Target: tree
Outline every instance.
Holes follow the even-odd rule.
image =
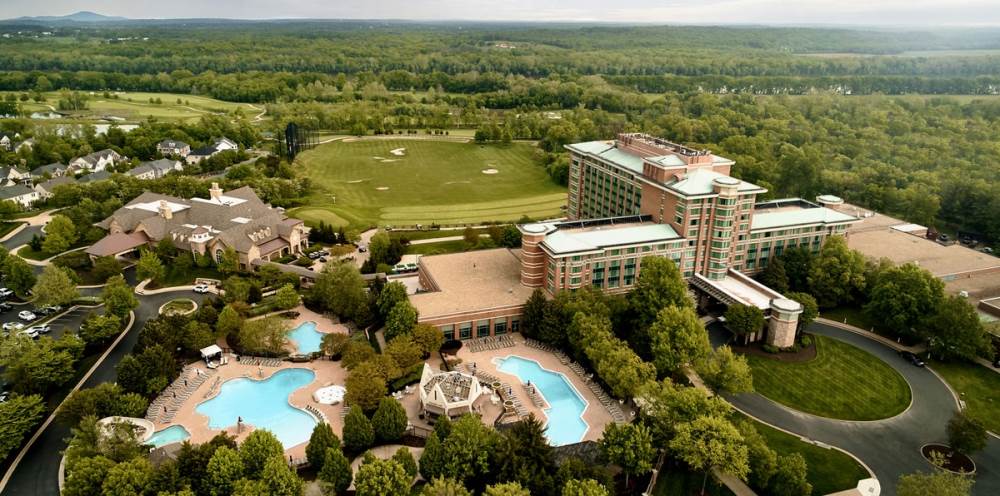
[[[387,319],[392,309],[399,303],[407,300],[407,293],[406,286],[402,283],[397,281],[393,281],[384,286],[378,296],[377,301],[377,305],[379,313],[383,320]]]
[[[686,463],[693,469],[705,472],[702,489],[703,493],[709,470],[716,466],[724,472],[745,480],[749,470],[748,450],[738,430],[725,418],[713,416],[701,416],[692,421],[677,425],[675,435],[669,444],[669,448],[678,458]]]
[[[935,313],[926,323],[926,333],[928,337],[929,351],[945,359],[961,359],[972,361],[979,355],[993,355],[990,342],[978,314],[973,306],[968,303],[965,298],[957,295],[949,295],[940,302]]]
[[[12,387],[14,391],[24,394],[38,393],[43,394],[55,387],[63,385],[73,377],[76,357],[68,350],[60,348],[56,341],[46,336],[35,341],[19,338],[7,343],[0,363],[7,368],[3,372],[3,377]],[[63,340],[78,339],[72,333],[59,338]]]
[[[770,493],[776,496],[809,496],[812,492],[812,486],[807,479],[807,466],[805,458],[798,452],[778,457],[777,462],[776,470],[770,481],[769,486]]]
[[[661,309],[673,306],[684,308],[689,308],[693,306],[687,291],[687,284],[683,279],[679,270],[676,265],[671,259],[663,257],[643,257],[641,261],[641,269],[633,290],[628,296],[630,306],[635,317],[633,324],[637,330],[645,329],[654,323]],[[644,344],[641,339],[632,346],[640,346]]]
[[[25,435],[33,429],[44,416],[46,409],[43,401],[40,395],[29,395],[25,396],[14,394],[7,401],[0,403],[0,458],[5,458],[13,450],[19,447]]]
[[[664,374],[675,371],[687,363],[693,363],[706,357],[711,349],[707,333],[694,310],[689,307],[679,307],[673,306],[662,309],[659,313],[656,320],[649,328],[649,334],[652,338],[651,347],[654,363],[659,373]]]
[[[103,383],[92,388],[81,389],[73,392],[59,407],[58,412],[59,418],[70,425],[78,424],[84,417],[91,416],[102,418],[113,416],[138,417],[144,416],[148,406],[148,401],[140,395],[133,393],[126,393],[119,385],[111,383]]]
[[[274,304],[279,309],[290,309],[298,305],[300,297],[293,285],[287,284],[277,290],[274,296]]]
[[[553,494],[557,492],[555,475],[557,470],[553,450],[545,436],[543,424],[531,415],[504,432],[500,440],[498,453],[499,465],[497,472],[499,481],[516,481],[524,485],[525,489],[535,494]]]
[[[979,421],[965,414],[964,412],[958,411],[952,416],[947,425],[947,432],[950,446],[960,452],[969,455],[982,450],[986,447],[988,436],[987,430]]]
[[[346,349],[350,341],[350,337],[346,334],[338,333],[326,333],[322,338],[320,348],[323,354],[336,358],[341,356]]]
[[[974,482],[973,478],[963,474],[957,474],[941,470],[937,470],[930,473],[920,473],[901,475],[898,481],[896,491],[898,496],[970,496]]]
[[[395,398],[384,397],[378,402],[378,407],[372,419],[372,425],[376,440],[381,443],[389,443],[397,441],[401,438],[406,429],[408,421],[405,409]]]
[[[43,251],[49,254],[61,253],[71,247],[77,240],[78,234],[75,226],[72,220],[63,215],[54,215],[45,228],[46,235],[42,244]]]
[[[508,482],[504,483],[499,483],[487,487],[484,496],[531,496],[531,492],[524,488],[517,482]]]
[[[729,306],[725,312],[726,326],[738,336],[740,336],[745,344],[751,335],[762,331],[765,323],[763,311],[755,306],[741,304],[737,303]]]
[[[91,272],[99,281],[104,282],[113,276],[121,273],[122,269],[121,265],[114,256],[104,256],[103,257],[99,257],[94,260]]]
[[[429,484],[425,485],[421,493],[422,496],[471,496],[471,493],[459,482],[451,478],[436,477]]]
[[[422,351],[407,334],[395,339],[389,343],[384,350],[384,354],[392,358],[401,370],[407,370],[421,362],[422,356]]]
[[[336,264],[327,264],[313,286],[312,293],[319,301],[324,308],[345,319],[351,320],[361,315],[368,303],[364,282],[359,271],[352,263],[338,263]]]
[[[807,328],[819,315],[818,305],[815,298],[814,299],[811,294],[800,292],[790,292],[785,295],[789,299],[797,302],[802,305],[803,310],[798,319],[798,330],[801,331]]]
[[[385,337],[387,341],[391,341],[397,337],[411,332],[417,322],[418,315],[417,311],[409,301],[403,301],[394,306],[390,312],[386,320],[385,331]]]
[[[52,264],[45,266],[41,274],[37,279],[32,291],[35,296],[35,305],[42,306],[63,305],[70,302],[79,296],[76,285],[64,269]]]
[[[270,459],[277,457],[283,461],[283,455],[284,449],[280,441],[269,430],[253,430],[239,447],[239,452],[244,468],[244,472],[248,478],[261,478],[265,466]]]
[[[425,442],[424,450],[421,456],[419,466],[419,474],[426,480],[430,480],[440,478],[444,473],[445,456],[444,447],[437,433],[432,431],[428,436]]]
[[[421,356],[425,358],[439,351],[444,341],[444,336],[441,330],[437,327],[427,324],[417,324],[411,332],[413,342],[417,345],[421,352]]]
[[[729,346],[724,345],[712,351],[706,359],[700,362],[697,367],[699,374],[706,383],[718,392],[739,393],[753,391],[752,373],[746,357],[734,354]]]
[[[372,457],[368,457],[358,470],[355,480],[356,496],[408,496],[412,480],[398,463],[392,460],[382,460]]]
[[[337,448],[329,447],[326,451],[322,468],[319,472],[318,477],[325,484],[332,489],[334,493],[340,494],[347,490],[353,480],[353,474],[350,462],[338,446]]]
[[[301,496],[303,492],[303,482],[289,465],[282,455],[273,456],[266,460],[264,467],[261,473],[260,480],[265,482],[267,489],[266,493],[270,496]]]
[[[786,273],[783,259],[780,257],[774,257],[768,264],[759,277],[760,282],[777,292],[783,294],[789,291],[789,279]]]
[[[493,470],[490,461],[498,440],[498,434],[491,428],[484,426],[478,415],[465,414],[452,424],[451,432],[443,443],[444,458],[443,465],[443,475],[457,479],[467,486],[476,489],[484,486]]]
[[[418,467],[416,461],[407,447],[401,445],[393,455],[391,459],[399,463],[406,473],[411,479],[417,476],[418,472]]]
[[[102,496],[132,496],[143,493],[150,482],[152,472],[152,468],[148,460],[144,458],[136,458],[117,464],[109,470],[102,486]]]
[[[217,264],[218,269],[222,274],[229,275],[236,274],[239,270],[240,263],[238,254],[232,247],[226,247],[222,252]]]
[[[605,430],[599,443],[602,454],[608,461],[621,467],[626,476],[626,486],[629,486],[629,477],[645,473],[651,470],[655,452],[652,442],[652,437],[648,429],[643,424],[624,424],[610,423],[605,426]]]
[[[241,456],[237,451],[225,446],[222,446],[215,450],[208,463],[206,470],[207,482],[212,496],[227,496],[233,492],[236,480],[237,481],[243,477],[244,467]]]
[[[766,441],[756,429],[753,422],[748,419],[744,419],[735,423],[743,438],[748,450],[749,468],[749,476],[748,483],[753,487],[762,491],[768,488],[771,479],[777,470],[777,454],[768,446]]]
[[[367,341],[350,338],[342,354],[342,360],[343,366],[350,370],[361,364],[373,360],[377,355],[372,347]]]
[[[79,460],[67,474],[61,494],[65,496],[89,496],[101,494],[102,487],[109,471],[115,466],[115,462],[103,456],[94,456]]]
[[[610,496],[608,491],[603,485],[592,479],[587,479],[581,480],[571,479],[566,482],[560,495],[565,496]]]
[[[346,404],[357,407],[366,412],[373,412],[379,404],[381,399],[385,397],[388,392],[386,385],[387,378],[384,372],[379,370],[373,360],[360,364],[352,370],[345,382],[345,400]]]
[[[244,321],[239,334],[239,341],[240,347],[244,353],[259,355],[277,355],[283,351],[289,329],[286,320],[273,316],[254,320]]]
[[[546,305],[547,301],[541,289],[536,288],[526,302],[522,313],[521,326],[521,331],[524,336],[530,338],[537,339],[539,334],[538,332],[545,314]]]
[[[327,450],[331,448],[340,449],[340,439],[334,434],[330,425],[325,422],[319,422],[314,428],[311,434],[309,442],[306,448],[306,458],[311,467],[317,472],[321,470],[327,454]]]
[[[846,241],[842,236],[832,236],[827,239],[812,266],[808,279],[809,286],[820,307],[828,308],[852,302],[865,288],[865,263],[863,255],[856,251],[848,248]]]
[[[13,255],[7,257],[4,263],[3,272],[6,277],[4,279],[4,284],[18,295],[24,296],[34,285],[36,281],[36,277],[31,266],[19,256]]]
[[[109,279],[102,291],[102,298],[106,313],[115,316],[124,321],[125,316],[131,311],[138,306],[138,301],[134,294],[133,288],[127,284],[123,276],[120,274]]]
[[[479,241],[479,234],[476,230],[471,227],[466,227],[463,231],[463,240],[466,246],[470,248],[476,246]]]
[[[879,275],[877,284],[872,288],[868,303],[864,307],[866,313],[878,320],[880,324],[900,335],[915,336],[919,327],[932,315],[944,296],[944,283],[928,271],[912,263],[908,263],[897,267],[890,268]]]
[[[360,407],[350,406],[348,414],[344,417],[343,438],[344,447],[351,452],[356,453],[362,452],[371,446],[376,438],[372,424],[365,415]]]
[[[233,334],[241,328],[243,323],[243,318],[235,308],[231,305],[226,305],[219,314],[216,324],[216,334],[219,336],[227,336]]]

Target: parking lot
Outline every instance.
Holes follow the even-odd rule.
[[[79,329],[82,322],[93,309],[78,307],[68,311],[64,311],[57,313],[55,317],[38,315],[34,321],[28,322],[18,318],[18,313],[23,310],[31,310],[30,305],[23,305],[19,306],[13,306],[13,310],[3,311],[0,315],[0,322],[4,323],[13,322],[23,323],[26,328],[35,325],[46,324],[51,327],[51,332],[47,335],[56,340],[66,332],[71,332],[76,333]]]

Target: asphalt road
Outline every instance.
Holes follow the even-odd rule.
[[[70,436],[70,427],[57,421],[49,425],[25,455],[0,496],[55,496],[59,494],[57,477],[62,451],[65,447],[65,439]],[[139,331],[147,320],[155,317],[160,306],[170,300],[182,295],[200,302],[208,295],[196,294],[188,290],[182,290],[152,295],[138,296],[141,305],[136,309],[136,321],[124,339],[118,344],[84,384],[83,388],[93,387],[106,382],[114,382],[116,378],[115,366],[133,349],[137,341]]]
[[[866,422],[844,421],[823,418],[799,412],[778,404],[758,394],[752,393],[726,397],[738,408],[768,423],[817,441],[847,450],[863,461],[875,474],[882,488],[882,495],[893,496],[899,475],[930,471],[932,467],[919,452],[920,447],[928,443],[947,443],[945,426],[957,408],[954,398],[947,386],[929,369],[914,367],[899,357],[894,350],[878,342],[857,334],[815,322],[808,331],[846,342],[871,353],[884,361],[900,373],[910,385],[913,400],[909,409],[890,419]],[[991,437],[987,449],[972,457],[978,465],[973,495],[1000,495],[1000,440]],[[715,337],[712,342],[718,344],[718,328],[714,327],[712,333]]]
[[[26,226],[25,228],[15,235],[2,243],[7,249],[12,249],[21,245],[28,244],[35,234],[42,235],[42,226]]]

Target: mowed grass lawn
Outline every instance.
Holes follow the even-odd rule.
[[[290,211],[292,215],[312,223],[324,222],[362,228],[370,225],[395,226],[477,223],[487,221],[514,221],[525,215],[536,219],[560,216],[566,200],[566,189],[552,182],[543,167],[532,159],[532,145],[523,143],[486,145],[444,141],[393,139],[365,139],[330,143],[301,154],[296,161],[317,187],[317,192],[307,199],[307,205]],[[406,149],[400,157],[390,152],[395,149]],[[486,169],[497,169],[497,174],[483,174]]]
[[[244,103],[227,102],[197,95],[164,93],[128,92],[118,94],[118,98],[105,98],[102,92],[82,92],[88,95],[88,110],[66,112],[78,117],[91,118],[108,115],[124,118],[129,122],[138,122],[150,116],[165,120],[195,121],[207,114],[226,114],[239,109],[248,117],[253,117],[260,113],[263,107]],[[33,101],[23,102],[22,107],[29,112],[38,111],[48,111],[50,105],[57,108],[61,93],[55,90],[44,94],[47,101],[39,103]],[[161,104],[149,103],[150,98],[162,100]]]
[[[764,437],[766,444],[780,456],[799,452],[805,459],[807,463],[807,479],[813,486],[812,495],[823,495],[854,488],[859,480],[869,478],[870,474],[856,461],[848,455],[834,449],[829,449],[805,442],[799,438],[761,423],[754,421],[755,429]]]
[[[764,396],[791,408],[818,416],[847,420],[874,420],[887,418],[900,413],[908,407],[911,399],[910,389],[900,374],[876,357],[862,350],[840,341],[822,336],[813,336],[818,348],[816,357],[808,362],[789,363],[752,355],[747,356],[752,369],[755,390]]]
[[[967,407],[965,411],[968,415],[978,420],[989,430],[1000,435],[1000,375],[994,371],[977,364],[962,362],[942,362],[934,360],[930,364],[931,368],[940,374],[965,402]]]

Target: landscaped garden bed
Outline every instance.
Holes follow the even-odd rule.
[[[972,459],[948,446],[940,444],[929,444],[921,447],[921,453],[927,460],[936,465],[940,463],[940,468],[953,472],[970,474],[975,472],[976,468],[975,464]]]
[[[196,310],[197,305],[193,300],[186,298],[178,298],[165,303],[160,309],[160,314],[168,314],[185,315]]]

